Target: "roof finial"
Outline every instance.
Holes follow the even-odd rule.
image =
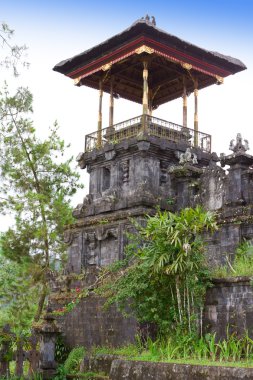
[[[151,21],[152,25],[156,26],[156,21],[154,16],[152,16],[152,20]]]
[[[150,22],[150,18],[148,14],[146,14],[145,18],[146,22]]]
[[[230,150],[231,150],[235,153],[239,153],[246,152],[248,149],[249,151],[249,145],[248,140],[244,139],[244,145],[243,142],[242,135],[239,133],[237,133],[236,140],[236,144],[233,142],[235,141],[234,139],[230,141],[229,151]]]

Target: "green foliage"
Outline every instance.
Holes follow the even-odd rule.
[[[227,263],[226,265],[216,268],[212,272],[212,276],[216,278],[234,277],[241,276],[253,276],[253,246],[251,242],[247,241],[243,241],[238,247],[236,251],[235,257],[233,263],[231,263],[229,257],[226,257]]]
[[[76,379],[95,380],[105,380],[110,379],[105,374],[101,372],[97,373],[89,371],[90,372],[80,373],[76,375]]]
[[[39,296],[40,287],[34,282],[33,277],[30,272],[30,265],[25,262],[26,261],[19,263],[8,260],[0,254],[0,303],[1,307],[0,318],[0,327],[8,323],[12,326],[12,331],[19,335],[20,333],[25,334],[30,328],[36,309],[36,301]]]
[[[238,337],[234,334],[227,334],[227,338],[216,342],[216,338],[215,334],[207,334],[200,338],[195,334],[184,336],[177,333],[176,334],[161,338],[153,342],[149,337],[145,344],[140,348],[138,344],[135,348],[132,345],[116,349],[104,348],[99,348],[93,351],[97,354],[117,354],[124,357],[138,360],[159,361],[163,361],[167,362],[174,361],[186,362],[191,360],[195,360],[195,364],[202,364],[203,360],[207,364],[217,362],[221,363],[242,362],[253,364],[253,342],[246,332],[243,337]]]
[[[70,350],[68,349],[64,343],[61,335],[59,335],[56,340],[55,353],[55,358],[56,362],[61,364],[65,362],[69,354]]]
[[[57,367],[57,371],[56,376],[52,379],[55,380],[66,380],[67,371],[66,370],[63,364],[62,364]]]
[[[205,211],[199,206],[194,209],[188,208],[174,214],[166,211],[158,211],[156,215],[148,218],[146,226],[135,225],[138,233],[131,236],[132,243],[128,247],[125,259],[119,263],[114,264],[102,273],[102,285],[98,291],[108,298],[107,305],[114,303],[124,312],[129,309],[136,316],[139,321],[152,322],[159,326],[160,332],[177,331],[180,325],[180,334],[189,334],[196,325],[196,316],[203,302],[203,298],[208,281],[209,274],[203,253],[204,245],[200,235],[206,230],[211,230],[217,229],[213,214]]]
[[[64,368],[67,374],[76,373],[80,370],[80,365],[85,355],[85,351],[84,347],[77,347],[73,349],[72,349],[67,358],[64,364]]]
[[[92,351],[92,355],[94,356],[99,355],[106,355],[106,354],[123,356],[130,357],[137,356],[140,352],[140,351],[137,344],[130,344],[128,345],[114,348],[110,347],[103,346],[99,347],[93,347]],[[144,347],[142,346],[141,346],[142,348]]]
[[[18,377],[14,375],[12,375],[8,377],[8,380],[24,380],[26,379],[22,376],[23,377]],[[0,380],[7,380],[7,378],[5,377],[0,377]],[[40,380],[42,380],[41,378]]]
[[[0,211],[3,215],[12,214],[15,220],[15,225],[2,235],[1,240],[2,253],[7,259],[26,266],[25,275],[29,281],[24,283],[36,284],[40,295],[34,320],[39,320],[47,293],[48,274],[58,268],[58,263],[63,261],[65,254],[65,246],[63,240],[64,226],[73,220],[71,211],[70,198],[80,186],[78,182],[79,177],[71,168],[72,159],[64,159],[66,148],[64,141],[59,138],[57,124],[55,123],[46,139],[42,140],[37,137],[33,124],[29,117],[32,111],[32,95],[27,89],[19,88],[13,97],[9,93],[6,86],[0,94],[0,146],[1,152],[0,173],[1,177],[0,190]],[[28,285],[25,294],[29,295]]]

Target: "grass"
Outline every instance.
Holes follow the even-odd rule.
[[[249,277],[253,276],[253,245],[247,241],[243,241],[239,246],[236,251],[235,258],[232,264],[227,254],[226,259],[227,263],[223,266],[213,269],[212,276],[216,278],[236,277],[239,276],[249,276]]]
[[[78,373],[74,375],[67,377],[70,378],[76,379],[93,380],[101,380],[108,379],[108,378],[104,373],[86,372],[84,373]]]
[[[233,334],[227,334],[227,338],[216,342],[215,334],[206,334],[206,336],[201,338],[191,337],[177,336],[155,341],[149,339],[145,345],[140,346],[140,341],[138,340],[136,345],[130,345],[118,348],[100,347],[93,348],[92,354],[95,356],[99,354],[105,354],[117,355],[127,360],[134,360],[158,362],[176,363],[181,364],[207,365],[222,366],[245,367],[253,368],[253,340],[246,334],[240,338]]]
[[[92,355],[96,356],[97,355],[101,354],[106,355],[117,355],[121,356],[132,357],[137,355],[140,353],[137,345],[131,344],[128,345],[116,348],[104,347],[106,346],[100,347],[94,347],[92,350]]]
[[[149,360],[144,354],[144,356],[134,357],[136,358],[131,358],[131,360],[142,361],[161,362],[165,363],[178,364],[192,365],[205,366],[217,366],[227,367],[248,368],[253,368],[253,361],[251,362],[240,361],[236,362],[226,361],[221,362],[219,361],[204,360],[192,359],[182,359],[160,360],[157,358],[153,358],[153,361],[149,356]]]
[[[235,277],[242,276],[253,277],[253,260],[245,262],[245,260],[241,259],[237,259],[233,264],[232,269],[226,265],[216,268],[212,271],[212,277],[215,278],[222,278]]]

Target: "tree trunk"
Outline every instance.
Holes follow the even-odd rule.
[[[38,322],[40,319],[43,309],[45,302],[45,301],[47,294],[47,288],[46,284],[43,284],[42,294],[41,292],[39,300],[38,303],[38,305],[36,313],[34,317],[34,322]]]

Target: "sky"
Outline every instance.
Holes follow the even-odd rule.
[[[33,118],[39,135],[47,135],[49,126],[56,120],[60,123],[60,136],[71,144],[70,155],[77,156],[84,148],[84,135],[97,130],[98,91],[83,87],[75,87],[72,80],[58,73],[52,71],[53,66],[62,60],[86,50],[129,27],[134,22],[147,14],[155,16],[157,27],[201,47],[240,59],[247,66],[247,70],[225,79],[224,85],[218,86],[214,85],[199,92],[199,130],[212,135],[212,147],[218,154],[222,152],[229,153],[228,148],[230,140],[235,138],[237,133],[242,133],[243,138],[248,139],[253,154],[253,124],[252,120],[253,96],[253,0],[184,0],[128,1],[46,0],[42,1],[16,0],[0,0],[0,21],[5,21],[15,32],[14,43],[28,45],[27,58],[30,63],[30,70],[23,70],[19,78],[14,79],[9,71],[0,70],[0,86],[5,79],[14,88],[20,85],[28,86],[34,96],[34,113]],[[153,115],[182,125],[182,101],[179,99],[159,107]],[[142,113],[141,105],[118,99],[115,103],[115,122],[126,120]],[[88,175],[80,171],[85,188],[74,200],[75,204],[80,203],[88,189]],[[108,97],[105,93],[103,103],[103,128],[108,124]],[[188,98],[189,109],[188,116],[188,126],[193,129],[193,95]]]

